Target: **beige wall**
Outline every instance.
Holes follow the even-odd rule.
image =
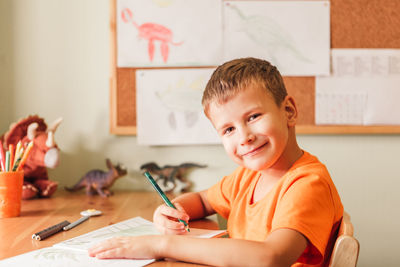
[[[4,132],[10,123],[29,114],[38,114],[50,122],[60,116],[65,119],[55,136],[62,151],[61,165],[56,169],[50,171],[51,178],[60,182],[60,186],[73,184],[87,171],[93,168],[105,169],[104,159],[108,157],[115,161],[123,162],[128,168],[130,174],[116,183],[114,188],[128,188],[134,190],[152,190],[138,171],[140,165],[153,160],[161,164],[176,164],[186,161],[208,164],[209,168],[193,171],[189,178],[195,183],[194,190],[204,189],[216,182],[221,176],[230,172],[235,166],[226,156],[221,146],[146,147],[137,145],[135,136],[123,137],[109,134],[108,86],[109,64],[108,0],[0,0],[0,113],[0,131]],[[362,245],[359,266],[396,266],[400,261],[397,242],[400,238],[399,222],[400,218],[399,167],[400,136],[333,136],[299,136],[299,143],[305,149],[318,156],[328,167],[340,192],[345,208],[352,215],[357,237]]]

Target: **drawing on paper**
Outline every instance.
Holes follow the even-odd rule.
[[[261,47],[268,53],[268,58],[277,65],[279,65],[279,58],[276,57],[278,51],[286,53],[290,53],[290,55],[300,61],[311,63],[312,61],[300,51],[296,48],[296,44],[292,36],[288,31],[281,27],[279,23],[271,18],[264,15],[254,15],[248,16],[240,9],[235,5],[230,3],[226,3],[226,6],[235,13],[240,22],[240,28],[236,30],[239,31],[244,32],[248,38]]]
[[[79,262],[78,257],[77,259],[76,254],[74,251],[59,249],[55,248],[51,248],[51,249],[42,250],[38,250],[36,254],[34,255],[34,259],[38,259],[53,260],[53,261],[58,260],[68,259],[77,262]]]
[[[182,144],[210,144],[221,143],[218,135],[204,114],[201,102],[203,91],[209,78],[214,70],[213,68],[200,68],[198,69],[176,69],[154,70],[141,70],[136,72],[136,99],[138,140],[139,144],[161,145]]]
[[[169,45],[180,46],[184,42],[173,42],[173,32],[168,28],[160,24],[148,22],[147,23],[139,24],[134,20],[133,16],[133,12],[128,8],[124,8],[121,12],[121,17],[123,22],[127,23],[131,23],[137,29],[138,33],[138,37],[148,41],[148,55],[151,62],[153,61],[155,48],[155,43],[158,42],[162,58],[164,63],[168,62],[169,49]]]
[[[100,229],[79,237],[70,239],[57,244],[54,246],[81,249],[88,249],[91,245],[100,241],[115,237],[126,236],[154,235],[158,235],[159,233],[153,225],[144,220],[137,217],[130,220],[112,225],[106,228]]]
[[[118,67],[133,67],[137,68],[150,67],[204,66],[213,66],[222,62],[222,6],[220,1],[210,0],[151,0],[147,1],[139,0],[116,0],[116,54]]]
[[[198,114],[202,111],[201,100],[202,95],[203,91],[203,87],[204,82],[202,78],[198,78],[191,82],[187,82],[184,78],[182,78],[174,84],[169,84],[166,89],[158,90],[154,92],[156,98],[158,98],[163,105],[168,111],[168,122],[170,129],[175,130],[177,129],[177,119],[178,113],[182,113],[184,120],[184,124],[186,128],[192,128],[197,122],[199,118]]]

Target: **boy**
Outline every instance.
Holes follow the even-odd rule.
[[[89,255],[101,258],[171,258],[183,261],[222,266],[284,266],[308,264],[322,266],[327,265],[343,212],[343,208],[339,196],[326,168],[317,158],[300,149],[296,141],[295,130],[297,110],[293,97],[288,96],[281,76],[276,68],[266,61],[253,58],[245,58],[227,62],[216,69],[206,87],[202,102],[205,114],[209,118],[222,140],[223,145],[227,153],[240,167],[209,189],[198,193],[185,193],[174,200],[178,210],[162,205],[156,209],[153,220],[159,230],[166,235],[141,237],[131,237],[117,238],[100,243],[89,250]],[[228,219],[227,225],[230,238],[200,239],[186,237],[184,225],[177,221],[202,218],[216,212]]]

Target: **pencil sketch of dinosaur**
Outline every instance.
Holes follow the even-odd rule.
[[[168,122],[171,129],[176,130],[178,127],[178,123],[177,118],[178,114],[183,114],[184,122],[182,126],[186,128],[191,128],[195,126],[199,119],[199,115],[202,111],[201,99],[203,91],[203,87],[205,78],[201,77],[192,81],[188,81],[183,78],[179,80],[174,84],[170,84],[164,89],[155,91],[155,95],[161,102],[169,111],[168,118]]]
[[[278,66],[279,59],[276,57],[277,51],[283,51],[291,55],[298,60],[309,63],[312,61],[294,46],[295,42],[289,32],[284,29],[274,20],[266,16],[257,15],[247,16],[235,5],[227,2],[226,6],[236,13],[241,22],[241,28],[237,30],[244,32],[248,37],[248,38],[261,47],[265,48],[269,56],[269,60]]]
[[[166,63],[168,59],[169,53],[169,44],[176,46],[180,45],[184,42],[173,42],[173,32],[168,28],[162,25],[150,22],[144,23],[140,25],[136,23],[133,19],[133,15],[132,11],[128,8],[124,8],[121,12],[121,16],[122,20],[126,23],[131,23],[138,31],[138,37],[144,39],[148,41],[148,53],[150,61],[153,61],[154,56],[155,44],[156,41],[160,42],[160,49],[162,58],[164,63]]]

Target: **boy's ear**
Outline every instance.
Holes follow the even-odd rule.
[[[289,96],[286,96],[283,102],[285,110],[286,117],[287,119],[287,123],[288,127],[293,127],[296,125],[297,119],[298,114],[296,105],[293,97]]]

